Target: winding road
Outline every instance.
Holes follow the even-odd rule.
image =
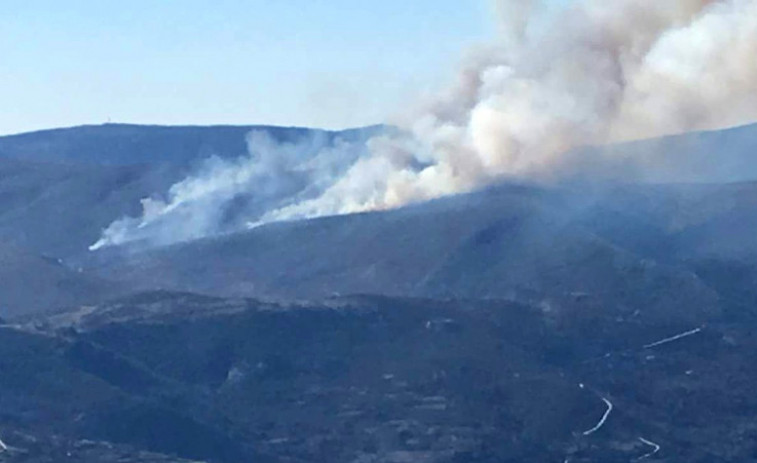
[[[613,410],[613,405],[607,398],[601,397],[602,401],[607,405],[607,409],[598,424],[592,428],[582,433],[584,436],[588,436],[598,431],[606,422],[610,415]]]
[[[656,454],[661,450],[661,446],[657,444],[646,439],[639,437],[639,441],[648,446],[653,447],[652,451],[636,459],[635,461],[639,461],[644,460],[653,456]]]

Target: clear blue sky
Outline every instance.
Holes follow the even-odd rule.
[[[267,124],[342,127],[379,122],[418,92],[435,88],[450,80],[465,49],[495,33],[488,0],[58,0],[2,0],[0,23],[0,134],[89,123],[118,122],[173,124],[263,123]]]

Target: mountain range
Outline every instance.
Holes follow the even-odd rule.
[[[337,132],[270,127],[162,127],[107,124],[0,137],[0,409],[0,462],[92,461],[439,462],[600,461],[733,462],[753,459],[751,410],[757,406],[752,394],[757,290],[757,125],[579,150],[565,155],[580,168],[560,181],[535,183],[507,179],[471,192],[390,210],[267,224],[249,229],[235,229],[161,247],[138,242],[89,251],[104,229],[121,217],[141,215],[143,198],[165,195],[171,186],[194,173],[209,155],[228,161],[247,155],[250,131],[263,132],[282,145],[316,137],[326,146],[364,143],[391,128],[375,127]]]

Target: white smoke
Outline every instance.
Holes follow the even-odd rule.
[[[570,169],[571,157],[565,155],[576,148],[733,125],[757,120],[757,0],[576,0],[545,25],[532,26],[545,6],[536,0],[506,0],[496,2],[501,25],[499,38],[477,52],[461,72],[457,85],[416,111],[406,111],[398,133],[374,138],[369,144],[369,155],[353,157],[354,163],[337,178],[331,175],[319,194],[308,198],[298,197],[249,220],[256,223],[392,208],[413,202],[471,190],[505,177],[553,178]],[[212,177],[243,176],[243,180],[230,182],[244,189],[250,182],[243,163],[218,170]],[[159,217],[187,202],[172,188],[171,201],[158,207]],[[121,227],[114,224],[98,245],[117,243]],[[153,215],[147,209],[139,225]],[[201,214],[199,221],[216,221]],[[208,231],[202,223],[197,230]]]
[[[104,231],[99,241],[91,246],[90,250],[133,242],[141,242],[151,245],[165,245],[238,230],[272,208],[279,208],[291,203],[317,197],[325,191],[350,167],[365,149],[339,139],[332,142],[325,133],[318,133],[306,139],[290,143],[280,143],[272,139],[265,131],[256,131],[247,136],[249,156],[227,161],[216,156],[206,160],[197,173],[173,185],[165,198],[146,198],[142,200],[143,214],[139,217],[125,217],[114,222]]]

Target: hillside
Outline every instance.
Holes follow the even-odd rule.
[[[87,303],[95,303],[119,293],[118,285],[66,267],[62,261],[30,254],[14,246],[0,243],[0,318],[77,306]]]
[[[93,255],[86,250],[109,224],[120,217],[140,215],[140,199],[163,193],[187,174],[186,162],[203,154],[196,140],[244,139],[242,128],[171,128],[112,125],[58,130],[1,138],[18,150],[0,158],[0,237],[28,255],[60,259],[72,273],[82,266],[102,277],[138,289],[169,288],[226,296],[305,299],[340,294],[370,293],[423,297],[487,297],[572,305],[578,294],[583,302],[639,307],[676,306],[684,313],[693,301],[717,311],[734,302],[747,305],[757,297],[747,284],[757,278],[752,257],[757,253],[754,184],[604,184],[543,187],[505,184],[474,193],[386,212],[270,225],[251,231],[141,252],[130,247],[109,249]],[[718,132],[706,132],[626,145],[613,149],[633,150],[641,156],[660,145],[671,159],[690,155],[701,161],[718,145],[724,149],[710,156],[747,160],[749,142],[757,131],[755,125]],[[119,152],[159,151],[170,144],[173,154],[147,163],[133,164]],[[280,137],[294,139],[308,133],[299,129],[271,129]],[[340,136],[366,137],[374,128],[344,132]],[[48,146],[36,156],[34,146]],[[96,158],[94,146],[107,155]],[[68,151],[86,153],[77,158]]]
[[[757,346],[748,326],[754,319],[754,311],[735,317],[697,315],[685,321],[622,312],[606,307],[554,312],[539,306],[500,301],[397,299],[381,297],[334,298],[320,303],[268,305],[253,300],[217,299],[187,294],[161,292],[142,294],[94,307],[30,321],[14,328],[0,328],[0,374],[9,379],[0,383],[0,434],[11,450],[0,454],[0,462],[47,461],[40,457],[65,449],[77,459],[99,454],[101,461],[138,461],[156,453],[196,460],[235,463],[239,461],[423,462],[432,463],[525,461],[628,462],[651,453],[655,444],[661,446],[657,461],[704,463],[748,460],[752,447],[741,437],[755,432],[752,418],[742,410],[754,406],[752,354]]]
[[[65,259],[86,253],[88,247],[98,239],[103,229],[122,216],[137,216],[142,212],[141,199],[152,197],[163,197],[172,185],[194,172],[200,162],[212,155],[230,158],[247,155],[246,137],[252,129],[269,132],[275,140],[294,142],[303,139],[318,139],[324,147],[338,139],[359,142],[382,128],[374,127],[337,132],[269,127],[166,127],[113,125],[89,126],[0,137],[0,239],[12,242],[33,252]]]
[[[109,224],[126,215],[140,215],[142,208],[140,202],[143,198],[164,194],[170,186],[190,173],[193,165],[209,154],[234,156],[246,153],[245,139],[251,127],[211,127],[207,128],[108,125],[53,130],[0,138],[0,242],[4,243],[0,254],[0,317],[56,309],[97,301],[113,293],[113,289],[119,285],[81,274],[76,262]],[[377,128],[332,133],[299,129],[259,127],[281,140],[293,140],[304,137],[324,137],[326,143],[334,137],[363,137]]]
[[[63,258],[82,253],[99,235],[102,229],[124,214],[137,214],[140,210],[140,200],[155,191],[165,189],[181,175],[170,169],[152,168],[145,166],[106,166],[20,160],[0,158],[0,239],[25,248],[31,252]]]
[[[755,275],[754,257],[757,228],[752,208],[757,191],[757,184],[726,185],[608,186],[596,190],[574,189],[548,189],[508,184],[477,193],[444,199],[399,210],[269,225],[239,234],[215,238],[139,253],[108,250],[92,256],[89,267],[107,278],[118,278],[140,288],[158,287],[220,295],[251,296],[278,299],[305,299],[361,293],[422,297],[504,298],[556,305],[601,305],[633,312],[638,310],[671,314],[685,318],[690,312],[723,310],[735,301],[755,300],[756,293],[744,287],[735,295],[720,272],[727,267],[748,279]]]

